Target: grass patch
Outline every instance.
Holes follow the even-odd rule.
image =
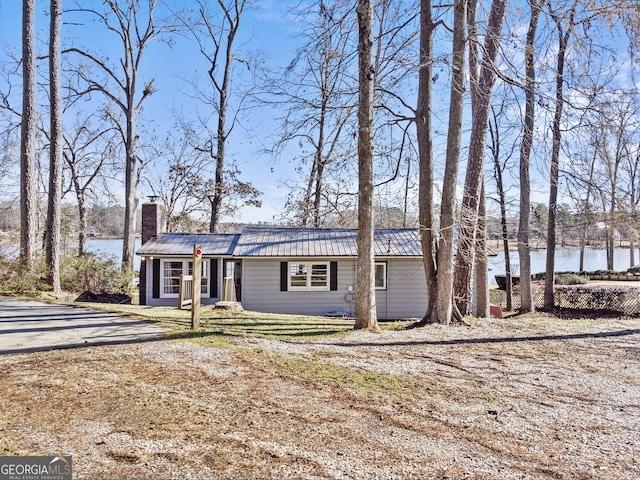
[[[187,310],[181,310],[175,307],[156,307],[136,305],[129,305],[90,303],[74,304],[74,305],[92,309],[120,314],[136,318],[157,322],[173,331],[170,335],[196,338],[214,335],[225,336],[246,336],[277,339],[293,339],[302,340],[343,334],[353,329],[353,320],[338,318],[264,313],[248,311],[232,312],[210,308],[201,309],[200,329],[197,333],[190,330],[191,320],[191,313]],[[205,341],[216,343],[221,339],[210,339]]]
[[[380,372],[367,371],[352,367],[342,366],[325,359],[315,358],[296,358],[286,354],[270,352],[262,349],[257,349],[247,353],[252,356],[266,369],[273,373],[295,378],[300,381],[332,386],[349,389],[364,394],[373,394],[395,399],[412,398],[421,388],[414,378],[408,375],[396,375]]]

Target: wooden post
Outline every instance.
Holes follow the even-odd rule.
[[[193,256],[192,287],[191,325],[191,329],[195,331],[200,328],[200,317],[201,295],[201,285],[202,253],[202,245],[194,245]]]

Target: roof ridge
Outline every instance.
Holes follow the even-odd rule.
[[[181,235],[185,236],[194,235],[241,235],[241,232],[162,232],[158,234],[161,235]]]

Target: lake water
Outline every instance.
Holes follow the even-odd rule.
[[[555,272],[579,271],[579,248],[557,248],[555,252]],[[584,266],[585,271],[605,270],[607,266],[606,249],[597,249],[586,247],[585,251]],[[614,270],[625,271],[630,267],[630,249],[617,247],[614,251]],[[497,257],[488,257],[490,281],[495,283],[494,274],[505,274],[504,252],[500,250]],[[545,271],[546,257],[546,249],[531,250],[531,273],[533,274]],[[518,249],[514,249],[509,251],[513,274],[520,274]],[[639,262],[637,248],[635,256],[636,266]]]
[[[98,254],[102,259],[114,259],[119,264],[122,258],[123,239],[104,239],[97,237],[87,238],[85,250]],[[134,269],[138,270],[140,266],[140,256],[134,254]],[[141,240],[136,237],[134,252],[138,250],[141,246]]]

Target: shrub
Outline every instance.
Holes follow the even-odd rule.
[[[61,286],[63,290],[74,292],[83,292],[88,290],[95,293],[125,294],[129,292],[132,285],[133,273],[127,274],[121,272],[118,264],[112,259],[106,260],[102,260],[92,254],[81,257],[74,257],[64,259],[61,266]]]
[[[564,272],[566,273],[560,273],[556,274],[554,282],[557,285],[578,285],[587,284],[589,280],[587,276],[575,273]]]
[[[84,257],[71,257],[62,259],[60,269],[61,290],[69,292],[82,292],[88,290],[98,293],[121,294],[126,294],[130,292],[134,273],[126,274],[121,273],[119,266],[113,259],[103,260],[91,254]],[[3,280],[0,284],[0,294],[13,295],[36,295],[41,292],[50,291],[51,287],[46,282],[46,265],[43,257],[38,257],[35,261],[31,271],[26,271],[22,266],[19,259],[12,260],[0,259],[0,276]]]
[[[2,282],[0,282],[0,293],[8,295],[35,295],[40,292],[50,290],[50,287],[45,283],[46,269],[44,259],[40,258],[35,261],[32,270],[26,270],[19,259],[9,260],[0,260],[0,278],[2,278]]]
[[[613,275],[620,274],[621,272],[614,270],[597,270],[595,271],[590,273],[598,275]]]

